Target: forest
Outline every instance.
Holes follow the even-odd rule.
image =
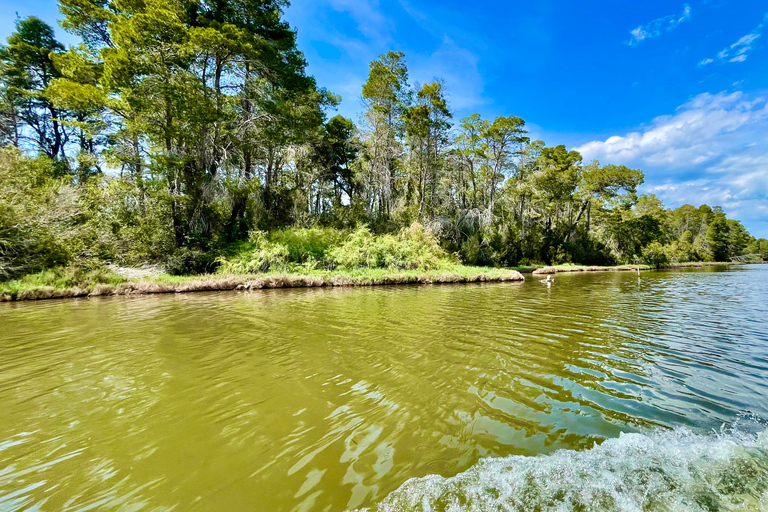
[[[425,84],[410,84],[405,54],[390,51],[371,63],[359,97],[364,113],[355,121],[332,113],[342,98],[316,84],[296,43],[296,32],[284,19],[285,0],[60,0],[61,26],[82,42],[68,48],[56,39],[53,28],[35,16],[19,20],[0,52],[0,282],[42,272],[96,273],[106,264],[130,267],[156,265],[176,275],[221,272],[250,273],[345,268],[438,268],[447,262],[496,267],[568,263],[607,265],[642,262],[658,267],[681,261],[768,260],[768,241],[752,237],[738,220],[729,219],[720,207],[686,205],[671,211],[656,196],[637,193],[645,178],[641,170],[584,160],[578,152],[530,138],[524,120],[513,115],[488,120],[477,114],[454,120],[443,80]]]

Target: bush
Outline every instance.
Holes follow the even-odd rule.
[[[669,262],[664,246],[658,242],[654,241],[642,249],[642,258],[643,262],[653,267],[658,268],[665,265]]]
[[[220,263],[213,254],[200,250],[185,248],[181,248],[176,251],[166,259],[166,269],[169,274],[176,275],[183,275],[207,273],[211,273],[217,269]]]
[[[228,273],[257,273],[272,270],[285,270],[290,257],[290,249],[285,244],[272,242],[269,239],[267,233],[260,231],[254,231],[250,234],[248,243],[238,245],[232,255],[228,257],[224,256],[216,260],[220,265],[219,272]]]
[[[0,281],[39,271],[54,266],[67,264],[73,259],[74,253],[68,239],[71,235],[69,228],[76,210],[71,188],[55,177],[54,163],[46,157],[27,158],[14,148],[0,150]]]
[[[333,248],[328,251],[328,259],[333,265],[344,269],[365,268],[433,269],[442,267],[450,263],[451,259],[439,245],[433,234],[425,229],[418,223],[414,223],[408,228],[403,229],[396,235],[384,235],[374,236],[367,227],[363,226],[354,231],[344,244]]]
[[[364,268],[433,269],[449,264],[452,260],[439,245],[435,237],[418,223],[395,234],[374,235],[365,225],[352,232],[328,228],[288,229],[267,233],[260,231],[252,231],[249,242],[231,247],[229,254],[218,259],[219,271],[225,273],[255,273],[271,271],[298,272],[310,272],[319,268],[331,269],[338,268],[348,270]]]
[[[472,265],[477,265],[482,257],[480,235],[479,233],[475,233],[466,239],[461,246],[460,253],[464,263]]]
[[[289,252],[288,261],[296,263],[304,263],[310,260],[325,262],[326,253],[329,248],[341,245],[349,235],[349,231],[330,228],[317,228],[291,229],[286,229],[273,232],[269,234],[269,241],[287,247]]]

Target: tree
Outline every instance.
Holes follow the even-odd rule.
[[[728,256],[732,257],[744,255],[750,239],[749,233],[739,221],[731,219],[727,219],[728,244]]]
[[[515,171],[516,167],[515,157],[522,155],[523,145],[530,140],[524,135],[528,132],[524,129],[525,121],[518,117],[508,116],[510,117],[498,117],[489,126],[485,126],[482,135],[486,150],[486,174],[485,179],[489,192],[489,208],[493,209],[494,202],[498,186],[505,178],[509,178]]]
[[[547,220],[545,229],[547,233],[557,226],[564,214],[564,207],[568,204],[572,213],[572,200],[581,174],[581,155],[575,150],[568,151],[563,144],[555,147],[543,147],[540,154],[535,180],[539,198],[544,207],[544,214]]]
[[[708,221],[708,225],[706,233],[706,240],[710,257],[715,261],[727,261],[729,256],[729,249],[728,245],[729,229],[725,213],[720,207],[715,207],[709,216]]]
[[[333,204],[328,207],[341,208],[343,202],[350,204],[356,199],[358,186],[355,169],[352,165],[359,153],[360,146],[355,125],[352,121],[340,115],[336,115],[323,126],[322,134],[315,140],[311,142],[311,156],[312,164],[318,172],[312,177],[312,183],[307,187],[308,197],[308,203],[312,205],[311,194],[315,190],[315,202],[314,213],[318,213],[322,210],[319,205],[325,198],[330,199]]]
[[[10,128],[6,128],[16,145],[26,145],[51,158],[64,160],[68,135],[62,122],[66,112],[56,108],[47,94],[47,88],[53,80],[61,76],[54,63],[53,55],[64,50],[63,44],[56,40],[52,27],[36,17],[29,17],[16,22],[16,30],[8,39],[8,45],[0,50],[0,82],[2,82],[3,101]]]
[[[572,233],[585,211],[587,215],[586,220],[586,231],[590,230],[591,210],[593,203],[599,208],[609,208],[615,206],[616,200],[633,202],[636,198],[637,187],[645,181],[642,171],[630,169],[624,166],[609,165],[601,167],[596,160],[583,168],[579,190],[579,194],[583,201],[581,207],[571,228],[570,233]]]
[[[448,132],[450,126],[451,113],[444,95],[442,82],[435,82],[422,86],[416,96],[416,104],[408,108],[404,113],[405,125],[409,148],[410,164],[412,171],[406,199],[408,201],[415,190],[418,197],[418,218],[434,217],[439,201],[437,193],[441,173],[444,168],[444,151],[449,142]]]
[[[130,164],[138,181],[146,170],[165,179],[171,199],[171,213],[177,246],[209,246],[226,227],[238,224],[245,214],[243,191],[252,187],[234,186],[233,213],[226,220],[221,209],[213,204],[222,176],[247,184],[257,176],[256,167],[261,171],[263,202],[273,218],[273,190],[285,160],[286,148],[303,143],[317,132],[324,119],[322,108],[336,101],[328,92],[317,89],[314,79],[305,73],[306,62],[296,47],[295,33],[281,18],[284,2],[277,0],[236,0],[231,2],[159,1],[108,3],[98,0],[62,0],[61,10],[66,16],[64,26],[85,38],[96,65],[103,70],[97,83],[115,129],[109,136],[124,142],[118,156]],[[77,81],[70,78],[69,88]]]
[[[458,188],[461,200],[462,209],[467,209],[467,196],[471,197],[469,203],[471,208],[477,208],[484,203],[483,191],[480,182],[479,171],[485,158],[486,145],[483,139],[483,133],[489,128],[489,123],[481,118],[479,114],[474,114],[461,120],[460,132],[456,139],[454,153],[458,159]]]
[[[362,93],[366,108],[364,115],[368,131],[365,139],[366,181],[371,193],[370,208],[380,215],[388,215],[392,209],[398,172],[398,159],[402,151],[401,139],[403,132],[403,115],[410,102],[410,94],[408,86],[408,74],[404,54],[397,52],[389,52],[371,63],[368,78],[362,89]]]

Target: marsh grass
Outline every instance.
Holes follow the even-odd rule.
[[[440,269],[427,270],[411,269],[395,270],[383,268],[359,268],[351,270],[316,270],[304,273],[284,273],[275,271],[258,274],[230,274],[222,273],[193,276],[178,276],[163,274],[153,278],[129,281],[115,275],[73,284],[66,280],[56,280],[41,276],[28,276],[21,280],[0,283],[0,301],[31,300],[75,297],[197,292],[203,291],[253,290],[271,288],[324,287],[335,286],[369,286],[386,285],[524,281],[524,276],[515,270],[466,266],[456,264]]]

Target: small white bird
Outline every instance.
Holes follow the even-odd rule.
[[[545,283],[549,285],[553,283],[554,283],[554,279],[550,273],[548,276],[547,274],[547,279],[543,280],[540,280],[541,283]]]

